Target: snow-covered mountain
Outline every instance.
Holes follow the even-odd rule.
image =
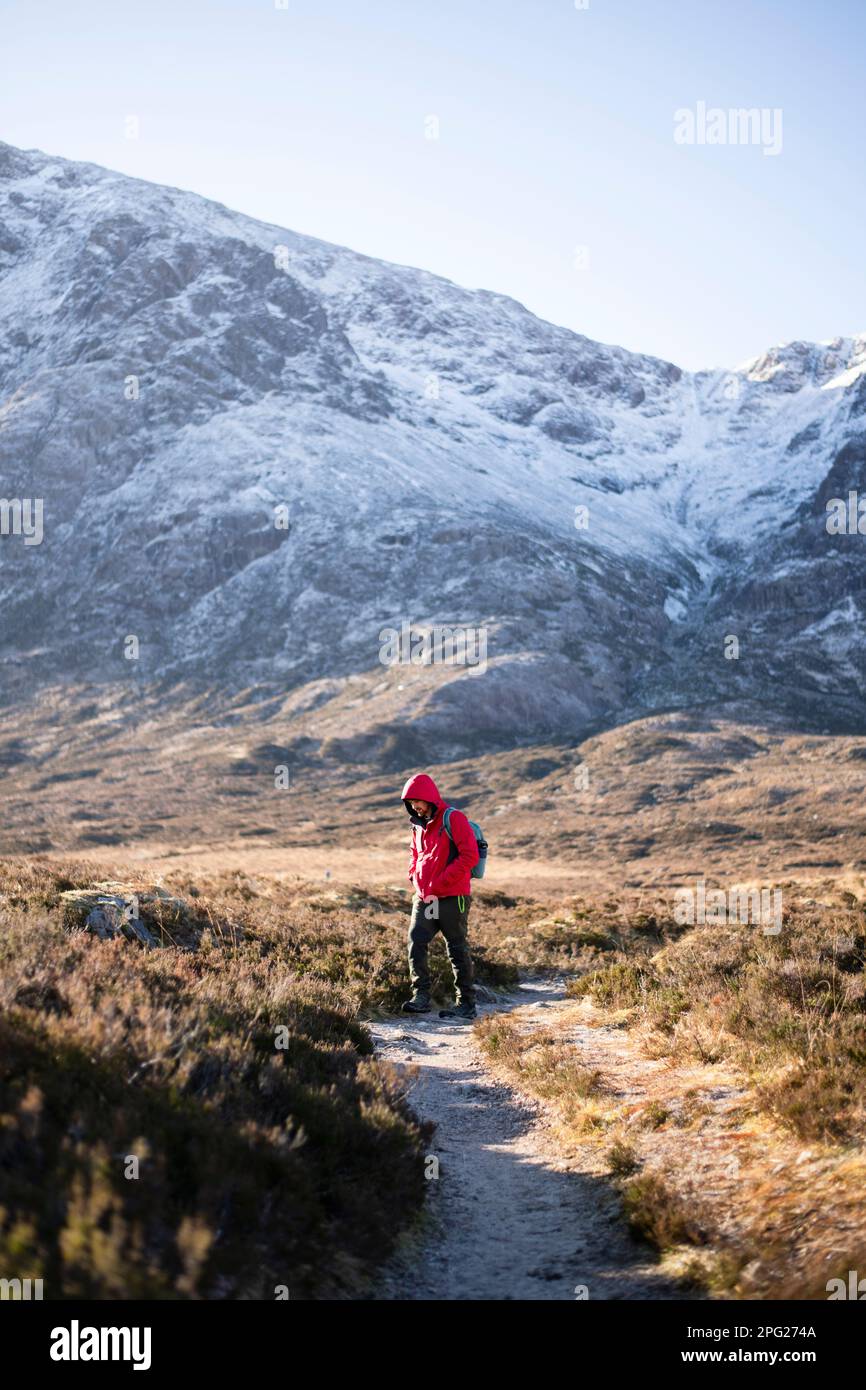
[[[5,501],[43,499],[42,543],[11,533],[0,541],[0,668],[7,699],[45,682],[129,680],[234,691],[287,692],[286,717],[311,730],[312,711],[329,710],[351,756],[362,756],[396,728],[459,750],[582,733],[653,708],[744,698],[804,723],[862,728],[866,669],[866,535],[827,532],[826,500],[866,489],[866,336],[780,346],[730,372],[687,373],[664,361],[601,344],[538,319],[512,299],[376,260],[251,219],[199,196],[0,144],[0,492]],[[488,642],[488,668],[382,666],[380,631],[407,621],[483,627]]]

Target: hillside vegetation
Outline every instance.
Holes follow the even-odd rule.
[[[477,1029],[493,1064],[504,1068],[528,1091],[555,1107],[565,1145],[591,1145],[602,1154],[636,1232],[654,1243],[686,1282],[730,1297],[826,1297],[826,1281],[862,1267],[866,1257],[866,913],[863,900],[828,883],[808,892],[788,883],[780,933],[766,935],[759,926],[733,923],[678,928],[665,898],[630,914],[632,931],[618,934],[617,947],[593,968],[574,974],[567,991],[574,1002],[539,1030],[516,1015],[487,1017]]]
[[[364,1296],[372,1272],[422,1206],[427,1135],[404,1102],[405,1085],[387,1064],[376,1060],[363,1016],[398,1008],[407,993],[405,949],[409,891],[283,885],[237,873],[194,880],[178,874],[161,884],[121,866],[106,880],[104,865],[20,858],[0,862],[0,1160],[6,1178],[0,1208],[0,1269],[46,1280],[46,1298],[273,1298],[279,1288],[293,1298]],[[514,987],[521,964],[567,960],[572,947],[552,935],[531,904],[491,892],[472,930],[477,973],[482,986]],[[145,950],[129,928],[107,936],[112,896],[137,900],[136,932],[157,947]],[[440,941],[430,955],[434,986],[443,1001],[451,996],[451,972]],[[98,912],[99,939],[91,913],[101,897],[109,904]]]
[[[159,902],[140,918],[165,945],[150,951],[127,939],[98,940],[59,894],[98,878],[85,864],[58,870],[5,864],[0,929],[0,1159],[5,1177],[0,1215],[0,1267],[44,1279],[49,1298],[273,1298],[346,1297],[359,1290],[370,1267],[388,1251],[391,1234],[422,1202],[424,1139],[389,1068],[374,1061],[368,1032],[357,1019],[361,1002],[396,997],[399,957],[362,918],[256,902],[251,891],[238,881],[163,908]],[[138,1177],[129,1176],[131,1156],[138,1159]]]
[[[163,883],[121,868],[35,858],[0,862],[0,1266],[8,1277],[42,1277],[48,1298],[349,1298],[375,1295],[375,1271],[423,1208],[425,1155],[431,1138],[406,1104],[407,1078],[375,1058],[365,1019],[398,1008],[406,992],[407,889],[281,883],[238,873],[168,876]],[[673,920],[671,899],[634,893],[540,901],[483,887],[472,909],[471,934],[481,992],[514,989],[521,975],[566,977],[570,998],[562,1018],[527,1033],[518,1014],[493,1013],[477,1026],[489,1058],[559,1114],[566,1142],[600,1144],[636,1231],[667,1252],[693,1249],[702,1264],[685,1263],[689,1278],[724,1293],[791,1296],[820,1291],[828,1274],[866,1257],[862,1186],[866,1171],[866,915],[855,895],[827,885],[812,898],[788,884],[782,933],[772,937],[751,926],[684,927]],[[95,935],[93,902],[120,893],[138,900],[137,934],[157,946],[147,950],[131,931]],[[439,939],[432,950],[434,990],[442,1001],[451,997],[451,972]],[[716,1151],[730,1165],[721,1172],[707,1166]]]

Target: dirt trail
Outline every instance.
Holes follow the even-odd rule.
[[[565,1159],[556,1150],[541,1106],[522,1096],[488,1071],[470,1027],[445,1022],[436,1015],[381,1020],[370,1025],[380,1055],[398,1066],[410,1064],[419,1070],[408,1096],[418,1115],[437,1124],[429,1152],[439,1160],[439,1178],[429,1182],[426,1227],[388,1265],[373,1297],[386,1300],[468,1300],[681,1299],[684,1295],[655,1269],[650,1252],[631,1238],[609,1183],[590,1159]],[[562,986],[526,983],[516,996],[478,1009],[482,1013],[504,1008],[521,1008],[528,1014],[556,1011],[563,996]]]

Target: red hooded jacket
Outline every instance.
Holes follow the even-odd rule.
[[[443,824],[444,814],[448,804],[442,799],[432,778],[423,773],[409,778],[400,796],[414,825],[409,877],[417,893],[425,900],[459,895],[470,896],[470,871],[480,858],[474,833],[465,815],[455,808],[449,821],[456,857],[448,863],[452,850],[452,842]],[[436,810],[431,820],[423,823],[415,816],[408,804],[408,798],[434,803]]]

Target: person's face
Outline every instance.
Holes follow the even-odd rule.
[[[432,808],[431,803],[423,800],[414,800],[410,799],[408,804],[414,813],[424,819],[428,818]]]

